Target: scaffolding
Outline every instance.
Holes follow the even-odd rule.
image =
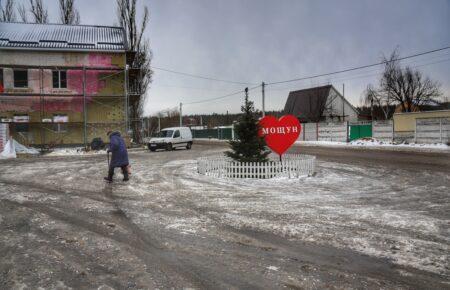
[[[91,138],[99,137],[106,138],[106,132],[118,130],[127,138],[130,134],[130,124],[140,119],[134,117],[135,111],[130,117],[130,103],[135,106],[135,101],[139,102],[141,93],[134,87],[130,87],[128,72],[130,68],[126,64],[123,68],[113,67],[69,66],[43,66],[0,64],[0,70],[6,69],[34,71],[33,75],[39,77],[32,79],[28,73],[28,84],[32,81],[36,85],[32,88],[12,88],[0,90],[0,121],[9,123],[12,135],[20,142],[25,144],[43,148],[68,145],[84,145],[87,149]],[[55,89],[48,80],[49,70],[51,79],[51,71],[67,71],[67,82],[69,82],[69,74],[77,76],[77,80],[71,80],[72,85],[75,81],[79,89],[80,81],[82,90],[75,93],[73,89]],[[16,120],[17,115],[27,113],[29,120]],[[56,119],[55,114],[66,114],[67,120]],[[101,86],[102,94],[98,91]],[[135,71],[139,69],[131,69]]]

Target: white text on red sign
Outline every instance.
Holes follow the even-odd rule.
[[[297,130],[299,130],[298,127],[293,127],[287,126],[285,127],[276,127],[262,128],[262,131],[263,135],[274,134],[287,134],[300,132]]]

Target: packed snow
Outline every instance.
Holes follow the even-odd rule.
[[[406,150],[432,151],[436,150],[441,151],[450,151],[450,147],[446,144],[438,143],[431,144],[409,143],[396,143],[389,141],[383,141],[372,138],[364,138],[362,139],[358,139],[350,142],[328,141],[296,141],[295,144],[305,146],[313,146],[336,147],[378,149]]]
[[[397,263],[416,267],[425,270],[448,275],[447,263],[450,251],[450,242],[448,220],[434,214],[435,211],[445,212],[449,198],[447,187],[437,187],[430,192],[435,179],[446,179],[450,185],[449,175],[424,172],[430,183],[426,185],[415,182],[415,177],[401,171],[387,171],[383,168],[368,168],[328,162],[318,162],[317,176],[297,179],[258,180],[246,179],[220,179],[196,174],[196,160],[177,160],[163,165],[160,169],[152,173],[136,165],[134,178],[141,184],[132,188],[150,204],[162,204],[176,211],[180,200],[188,201],[192,210],[196,208],[204,209],[194,217],[181,219],[160,215],[160,221],[167,224],[167,228],[181,231],[187,234],[212,234],[217,223],[239,228],[244,228],[274,233],[285,237],[344,248],[350,248],[365,254],[391,259]],[[144,225],[146,217],[136,216]],[[429,200],[425,199],[424,194],[430,196]]]
[[[338,248],[349,248],[364,254],[389,259],[398,264],[412,267],[450,277],[448,265],[450,249],[449,205],[450,201],[449,190],[450,176],[444,172],[421,171],[420,177],[405,170],[373,166],[344,165],[339,163],[318,161],[315,176],[296,179],[257,180],[247,179],[220,179],[197,174],[197,161],[191,158],[173,158],[170,162],[151,159],[152,156],[166,156],[175,152],[158,152],[148,157],[132,157],[132,180],[128,183],[121,183],[119,172],[114,185],[114,195],[120,202],[120,207],[134,223],[150,231],[154,222],[166,229],[186,235],[207,236],[218,236],[225,241],[232,238],[220,232],[220,227],[228,227],[266,232],[295,240],[334,246]],[[106,159],[100,162],[99,158],[94,157],[97,161],[93,162],[88,158],[49,162],[44,159],[37,162],[21,164],[20,172],[14,169],[14,164],[3,166],[2,179],[19,182],[38,181],[43,188],[62,188],[88,211],[103,211],[112,210],[111,205],[84,198],[99,189],[107,190],[101,178],[106,174]],[[2,197],[21,202],[43,198],[49,203],[54,203],[53,199],[45,197],[42,192],[13,191],[14,194]],[[222,152],[222,147],[202,153],[212,155]]]

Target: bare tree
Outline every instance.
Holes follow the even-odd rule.
[[[30,6],[30,11],[34,18],[34,22],[37,23],[48,23],[48,12],[46,8],[44,6],[42,0],[29,0]]]
[[[140,93],[141,97],[138,102],[134,102],[130,103],[131,111],[131,116],[135,119],[142,115],[143,111],[143,105],[145,104],[147,96],[146,92],[151,82],[153,72],[150,65],[152,57],[149,40],[144,37],[144,33],[148,23],[149,17],[149,11],[147,6],[144,6],[142,19],[139,24],[137,20],[137,0],[116,0],[117,6],[117,15],[120,26],[124,28],[127,40],[129,50],[135,53],[135,56],[132,65],[133,68],[139,69],[139,73],[130,80],[136,91]],[[139,128],[134,128],[135,133],[139,132]],[[134,139],[139,139],[137,135]]]
[[[389,93],[385,94],[381,94],[377,89],[375,89],[373,85],[369,84],[364,92],[362,100],[363,105],[370,107],[371,113],[371,118],[374,119],[374,108],[379,108],[382,112],[385,120],[389,119],[391,115],[394,102],[394,100]]]
[[[0,1],[0,22],[12,22],[16,21],[16,17],[14,9],[14,0],[6,0],[4,7],[1,0]]]
[[[80,23],[80,18],[79,11],[76,9],[74,4],[75,0],[59,0],[60,16],[60,20],[62,24],[64,24],[75,25]]]
[[[27,23],[28,21],[27,9],[23,3],[20,3],[17,8],[17,10],[19,14],[20,18],[22,22]]]
[[[409,112],[413,111],[415,107],[435,103],[437,104],[440,96],[441,96],[440,85],[427,77],[424,77],[421,72],[408,66],[402,68],[400,63],[398,50],[396,49],[390,54],[389,58],[383,57],[384,69],[379,84],[379,88],[375,89],[371,86],[366,90],[364,100],[366,104],[374,103],[382,107],[389,107],[389,105],[400,105],[402,112]]]
[[[149,11],[147,6],[144,6],[144,12],[139,26],[137,23],[136,14],[137,6],[136,4],[137,0],[117,0],[117,12],[119,23],[124,29],[126,34],[129,50],[134,51],[136,54],[132,66],[142,70],[138,79],[141,91],[144,95],[151,81],[152,74],[153,72],[150,67],[150,63],[152,58],[152,53],[150,47],[149,40],[144,37],[144,33],[148,23],[149,17]]]

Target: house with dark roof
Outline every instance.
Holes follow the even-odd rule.
[[[358,113],[355,107],[338,91],[331,85],[310,88],[290,92],[287,99],[284,110],[284,114],[290,114],[294,115],[302,122],[325,122],[354,121],[358,121]]]
[[[131,75],[136,74],[129,65],[132,61],[133,53],[129,51],[124,30],[120,27],[76,25],[15,23],[0,23],[0,121],[8,124],[11,134],[18,142],[35,146],[88,144],[93,138],[98,137],[107,140],[106,131],[116,130],[124,134],[130,132],[130,106],[139,101],[140,95],[138,91],[130,91]]]

